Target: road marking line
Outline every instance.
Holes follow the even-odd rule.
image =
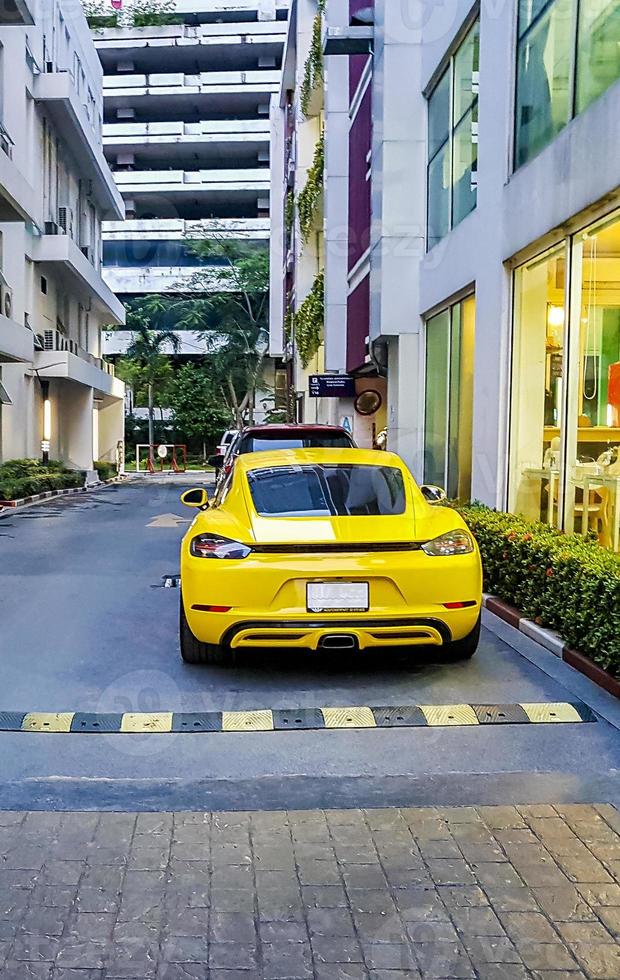
[[[523,703],[521,706],[532,723],[578,722],[583,720],[575,706],[568,703]]]
[[[230,712],[224,711],[222,714],[222,731],[231,732],[273,731],[274,726],[272,710],[256,710],[254,711],[236,711]]]
[[[45,713],[34,712],[26,714],[22,722],[22,730],[32,732],[66,733],[70,731],[72,722],[75,712]]]
[[[363,706],[284,709],[263,709],[239,711],[99,713],[77,712],[29,712],[0,711],[0,732],[26,731],[83,734],[181,733],[260,732],[301,730],[391,728],[488,726],[497,724],[512,725],[551,723],[585,723],[598,721],[594,713],[585,703],[543,703],[424,705],[413,705],[370,707]]]
[[[152,712],[150,713],[125,713],[122,718],[120,731],[124,733],[170,733],[172,729],[173,712]]]
[[[357,728],[376,728],[376,722],[373,713],[369,707],[348,707],[344,708],[321,708],[324,719],[326,728],[336,729]]]
[[[468,704],[458,704],[454,705],[421,705],[420,707],[426,719],[429,726],[456,726],[479,725],[479,720],[472,706]]]

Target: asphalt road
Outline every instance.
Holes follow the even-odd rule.
[[[618,704],[568,667],[545,654],[539,662],[551,665],[552,676],[485,628],[479,654],[469,663],[447,665],[426,653],[341,656],[248,654],[234,669],[185,666],[179,657],[177,634],[179,590],[163,587],[164,578],[178,572],[178,546],[185,526],[149,526],[158,515],[190,516],[177,499],[189,482],[150,483],[143,480],[14,512],[0,512],[0,711],[190,711],[369,705],[553,702],[583,700],[604,714],[595,723],[457,728],[424,728],[212,734],[102,735],[0,733],[0,807],[160,809],[284,807],[588,801],[619,803],[620,719]]]

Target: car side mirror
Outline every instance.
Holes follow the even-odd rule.
[[[208,458],[207,463],[211,466],[218,470],[222,468],[224,461],[224,456],[221,454],[217,454]]]
[[[209,501],[207,491],[203,488],[193,488],[184,492],[180,498],[182,503],[189,507],[201,509],[208,507]]]
[[[447,499],[447,496],[445,492],[442,488],[432,485],[422,485],[420,488],[423,495],[428,503],[433,504],[439,503]]]

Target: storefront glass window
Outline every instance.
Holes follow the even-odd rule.
[[[428,104],[428,219],[427,242],[429,249],[440,240],[476,206],[478,120],[478,106],[479,21],[476,21],[457,50],[430,97]]]
[[[595,534],[602,545],[618,551],[620,546],[620,216],[616,215],[568,240],[563,246],[522,266],[515,273],[515,328],[513,350],[513,394],[511,436],[510,509],[569,531]],[[564,274],[570,262],[570,278]]]
[[[474,339],[475,329],[475,300],[472,296],[429,319],[426,325],[426,370],[425,457],[424,482],[443,487],[451,498],[470,499],[471,479]]]
[[[515,121],[515,167],[519,167],[549,143],[574,115],[584,109],[620,76],[620,3],[616,0],[520,0],[517,51],[517,75]]]
[[[565,249],[562,247],[519,268],[515,277],[515,333],[513,349],[513,393],[511,447],[511,490],[510,509],[533,519],[545,520],[555,525],[557,515],[562,415],[565,305]]]
[[[620,75],[620,3],[616,0],[581,0],[579,7],[577,64],[576,112],[580,112],[609,87]]]
[[[618,550],[618,494],[620,490],[620,462],[618,458],[620,445],[620,219],[616,218],[576,236],[572,244],[572,273],[575,284],[574,300],[571,305],[570,340],[570,380],[567,409],[567,450],[564,525],[568,530],[595,532],[603,545]]]
[[[446,468],[446,450],[448,439],[449,346],[450,340],[450,311],[447,310],[428,320],[426,329],[425,442],[425,456],[424,479],[426,483],[444,487]]]

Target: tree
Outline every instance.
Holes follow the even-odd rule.
[[[143,27],[182,23],[182,17],[175,14],[176,5],[174,0],[126,0],[120,9],[114,8],[109,0],[82,0],[82,6],[90,27],[95,30],[119,27]]]
[[[186,437],[194,437],[202,439],[203,455],[206,459],[206,444],[214,442],[219,433],[230,426],[232,417],[228,409],[223,406],[218,384],[212,374],[203,365],[187,364],[177,369],[169,389],[169,405],[173,413],[175,425],[185,433]]]
[[[159,297],[149,297],[134,302],[127,310],[127,328],[133,332],[133,338],[127,349],[126,359],[134,362],[142,371],[141,382],[146,385],[149,423],[149,444],[154,445],[154,408],[156,387],[162,380],[165,362],[171,372],[170,364],[163,353],[164,348],[171,346],[175,353],[179,347],[179,341],[176,333],[170,329],[152,329],[149,310],[156,311]]]
[[[268,310],[269,258],[267,250],[262,246],[230,240],[217,233],[209,237],[189,238],[189,248],[204,261],[205,267],[197,270],[184,285],[185,291],[176,308],[178,326],[196,331],[214,341],[208,357],[209,367],[219,386],[222,397],[239,427],[243,424],[247,414],[249,421],[253,421],[257,383],[260,377],[268,347]]]

